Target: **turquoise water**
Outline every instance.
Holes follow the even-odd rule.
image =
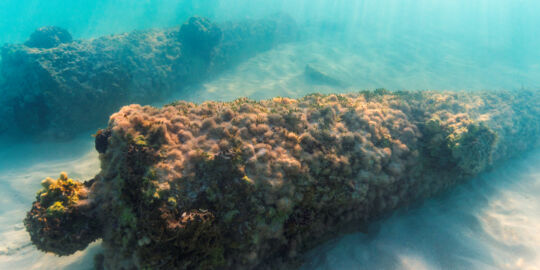
[[[69,31],[75,39],[87,39],[137,30],[176,27],[193,15],[205,16],[217,22],[259,18],[278,12],[288,13],[299,24],[302,35],[298,41],[278,45],[244,61],[215,77],[176,93],[163,102],[182,99],[199,102],[206,100],[229,100],[244,96],[258,99],[279,96],[299,97],[311,92],[342,92],[383,87],[394,90],[448,89],[453,90],[540,89],[540,1],[528,0],[400,0],[335,1],[325,0],[286,1],[282,0],[223,1],[213,0],[140,0],[50,1],[5,0],[0,2],[0,43],[24,43],[36,28],[47,25],[61,26]],[[371,225],[367,233],[356,233],[339,238],[310,252],[302,269],[540,269],[540,200],[538,193],[540,184],[539,153],[532,152],[442,197],[408,211],[404,210]],[[93,149],[93,139],[85,133],[71,140],[59,142],[25,141],[3,145],[0,150],[0,239],[0,269],[91,269],[93,254],[101,249],[95,244],[85,251],[65,258],[39,252],[31,246],[21,222],[43,177],[56,174],[61,170],[73,170],[75,178],[90,179],[99,169],[97,155]],[[345,87],[308,84],[301,76],[307,63],[344,83]]]
[[[410,0],[356,1],[220,1],[216,0],[186,1],[160,0],[156,1],[101,0],[97,1],[20,1],[9,0],[0,2],[0,43],[23,43],[35,29],[45,25],[56,25],[67,29],[76,38],[87,38],[142,29],[177,26],[194,14],[220,21],[260,17],[277,12],[284,12],[293,16],[300,25],[310,26],[311,32],[307,35],[316,40],[327,37],[335,42],[330,45],[347,54],[362,57],[362,61],[344,68],[359,69],[363,72],[351,76],[360,77],[371,70],[378,71],[355,82],[354,86],[362,88],[379,87],[411,89],[501,89],[538,88],[540,84],[540,52],[537,48],[540,43],[540,19],[536,14],[540,7],[540,2],[532,0],[515,1],[461,0],[454,1]],[[307,50],[304,54],[325,54],[324,52]]]

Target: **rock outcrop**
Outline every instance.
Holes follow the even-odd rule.
[[[200,82],[240,61],[272,47],[278,43],[295,40],[297,32],[294,21],[288,17],[281,15],[266,19],[216,24],[204,18],[193,17],[180,27],[171,29],[139,31],[87,40],[72,41],[68,31],[57,27],[46,27],[38,29],[25,44],[5,45],[1,51],[1,59],[0,94],[2,98],[0,105],[0,125],[6,130],[25,135],[50,138],[70,138],[79,132],[98,128],[105,118],[125,104],[136,103],[147,104],[160,101],[188,85]]]
[[[100,152],[101,172],[92,180],[83,184],[62,175],[59,180],[47,179],[25,221],[33,241],[39,249],[65,255],[81,249],[96,238],[103,238],[104,256],[100,259],[108,269],[280,269],[285,264],[293,266],[303,252],[349,224],[369,221],[384,213],[439,192],[489,169],[492,165],[540,145],[540,92],[389,92],[382,89],[344,95],[309,95],[300,99],[278,98],[261,101],[239,99],[232,102],[206,102],[200,105],[180,101],[161,108],[136,105],[127,106],[111,116],[108,128],[96,133],[96,149]]]
[[[318,70],[311,65],[307,64],[305,67],[304,72],[305,79],[310,83],[312,84],[329,85],[327,86],[339,87],[341,88],[347,86],[344,82],[340,80],[330,76]]]

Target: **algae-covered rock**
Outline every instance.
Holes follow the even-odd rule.
[[[540,145],[540,113],[538,92],[394,92],[381,89],[345,95],[312,94],[299,99],[280,98],[258,101],[243,98],[230,102],[206,102],[201,105],[180,101],[161,108],[136,105],[127,106],[111,116],[108,128],[96,133],[96,149],[100,152],[101,172],[90,182],[82,184],[71,182],[64,175],[58,180],[47,179],[30,213],[25,223],[34,243],[41,249],[63,255],[82,248],[90,241],[99,237],[103,240],[104,254],[99,260],[108,269],[280,269],[298,264],[303,252],[352,224],[368,222],[384,213],[437,193],[471,177],[500,161]],[[80,207],[83,198],[93,198],[86,208]],[[64,191],[59,193],[50,190],[59,184]],[[50,224],[51,216],[59,221]],[[79,222],[62,222],[69,219]]]
[[[216,25],[205,18],[199,17],[192,17],[185,23],[181,27],[179,33],[180,37],[180,41],[184,43],[190,50],[205,57],[209,57],[213,50],[219,43],[222,37],[222,32],[220,28]]]
[[[25,226],[30,234],[32,241],[38,249],[60,255],[69,255],[79,250],[83,250],[88,244],[98,239],[101,235],[101,228],[99,223],[92,215],[90,202],[88,198],[88,187],[79,182],[69,178],[66,173],[62,173],[58,179],[46,178],[42,183],[43,189],[39,191],[31,210],[24,221]]]
[[[25,42],[25,45],[32,48],[40,48],[47,49],[52,48],[64,43],[68,43],[72,42],[72,37],[70,33],[66,30],[62,28],[55,26],[47,26],[38,29],[32,33],[28,41]]]
[[[452,157],[458,160],[458,165],[463,171],[475,174],[480,172],[490,165],[493,150],[496,142],[497,136],[495,132],[483,124],[472,124],[467,126],[467,131],[460,134],[452,140],[450,147],[452,151]]]
[[[18,135],[25,135],[42,138],[64,139],[104,125],[108,116],[124,105],[134,103],[146,104],[159,102],[191,85],[208,78],[255,54],[271,48],[278,43],[294,40],[295,23],[292,19],[286,20],[282,18],[227,22],[217,24],[200,17],[193,17],[181,26],[169,29],[152,29],[101,37],[93,39],[72,41],[67,31],[57,27],[47,27],[38,29],[25,44],[8,44],[1,47],[0,92],[0,128]]]

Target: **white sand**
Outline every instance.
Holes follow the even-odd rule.
[[[40,188],[40,181],[47,176],[55,177],[62,171],[66,171],[71,176],[78,179],[91,179],[99,170],[99,163],[97,153],[93,150],[92,139],[88,134],[71,142],[63,143],[40,143],[12,144],[4,146],[0,154],[1,165],[0,186],[0,269],[93,269],[93,256],[100,248],[98,243],[94,243],[86,250],[67,257],[60,257],[38,251],[30,242],[30,238],[22,222],[34,199],[36,193]]]
[[[540,88],[540,65],[533,63],[528,64],[524,62],[519,65],[509,63],[506,55],[483,55],[479,49],[473,50],[465,44],[450,40],[430,40],[429,36],[420,38],[399,36],[381,37],[375,35],[343,39],[330,36],[300,42],[279,45],[276,49],[260,54],[213,80],[187,90],[174,98],[200,102],[207,100],[230,100],[241,96],[256,99],[268,98],[278,96],[299,97],[311,92],[341,92],[380,88],[396,90],[423,90],[427,89],[450,90],[485,90],[530,88],[535,89]],[[306,64],[310,64],[320,71],[345,83],[347,87],[337,88],[309,83],[303,75]]]

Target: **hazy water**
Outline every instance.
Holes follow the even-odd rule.
[[[301,41],[282,45],[252,58],[212,80],[193,87],[172,97],[198,102],[209,99],[228,100],[243,96],[265,98],[279,95],[297,97],[312,92],[344,92],[367,88],[412,89],[501,89],[540,88],[540,15],[540,1],[481,0],[385,0],[349,1],[312,0],[296,1],[274,0],[228,1],[206,0],[140,0],[48,1],[0,0],[0,42],[24,42],[35,28],[45,25],[57,25],[67,28],[75,38],[86,38],[138,29],[176,26],[193,14],[208,16],[217,21],[255,17],[283,10],[295,18],[305,32]],[[305,269],[540,269],[540,151],[528,154],[474,180],[445,195],[408,210],[403,210],[371,225],[368,234],[351,234],[318,248],[309,254]],[[87,251],[60,258],[39,252],[32,247],[21,222],[33,199],[43,177],[56,175],[63,170],[78,178],[88,179],[100,169],[90,134],[84,134],[74,141],[59,143],[14,142],[7,137],[0,147],[0,269],[89,269],[93,254],[100,249],[96,243]],[[309,84],[302,74],[307,63],[342,81],[347,86],[340,88]]]

